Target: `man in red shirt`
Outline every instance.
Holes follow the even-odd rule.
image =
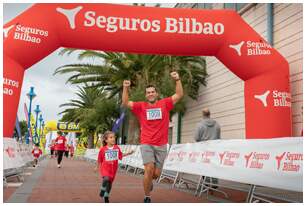
[[[40,156],[41,154],[42,156],[42,150],[40,149],[38,144],[35,144],[35,146],[33,150],[32,149],[32,153],[34,157],[34,163],[33,167],[39,166],[38,165],[38,159]]]
[[[122,105],[131,109],[138,119],[140,124],[141,136],[141,152],[145,171],[143,184],[144,188],[145,196],[144,202],[148,203],[151,202],[150,192],[153,190],[153,184],[152,180],[156,179],[160,176],[164,161],[167,155],[168,131],[169,127],[170,111],[174,108],[174,104],[178,102],[183,96],[183,87],[178,73],[174,71],[170,74],[176,83],[176,92],[173,96],[158,100],[158,94],[155,87],[151,85],[148,85],[145,90],[147,102],[135,102],[129,101],[128,90],[131,84],[130,80],[124,80],[123,85]]]
[[[55,149],[57,152],[57,156],[58,168],[62,167],[61,166],[61,163],[63,155],[65,151],[65,149],[67,146],[67,141],[65,137],[63,135],[62,137],[62,132],[60,131],[58,131],[57,134],[58,135],[56,139],[55,140]]]

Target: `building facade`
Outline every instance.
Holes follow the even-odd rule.
[[[220,3],[214,4],[206,4],[182,3],[174,6],[178,8],[207,9],[233,9],[237,11],[246,22],[284,56],[289,63],[290,71],[290,83],[292,108],[292,122],[293,136],[301,136],[303,124],[302,112],[303,96],[303,72],[302,68],[303,56],[303,25],[302,21],[303,17],[303,4],[258,4],[254,3],[246,4],[224,4]],[[207,57],[207,69],[208,75],[206,87],[201,86],[198,99],[197,101],[189,99],[187,103],[187,110],[183,117],[179,118],[176,114],[172,119],[169,130],[169,143],[181,143],[194,142],[193,138],[196,125],[202,118],[201,111],[204,107],[208,107],[211,111],[211,117],[218,121],[221,126],[221,139],[241,139],[245,138],[245,121],[244,98],[244,82],[229,70],[215,57]]]

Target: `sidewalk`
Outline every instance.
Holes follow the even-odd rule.
[[[98,195],[101,181],[98,173],[94,173],[94,166],[91,164],[81,160],[74,160],[63,158],[62,168],[57,168],[56,159],[47,159],[40,163],[40,166],[33,171],[32,175],[25,180],[24,184],[15,191],[6,202],[23,202],[32,203],[36,202],[49,203],[57,203],[61,202],[66,203],[78,203],[82,202],[91,203],[97,203],[102,202],[101,198]],[[134,176],[120,172],[118,172],[111,192],[110,201],[116,203],[139,203],[143,202],[143,196],[142,177]],[[152,202],[158,203],[159,202],[174,202],[179,203],[190,202],[199,203],[208,201],[203,198],[195,197],[192,194],[169,188],[169,185],[165,184],[155,184],[152,194]]]
[[[99,174],[94,172],[94,165],[83,160],[69,159],[63,158],[62,168],[57,168],[57,160],[48,158],[40,162],[40,167],[27,169],[24,183],[18,187],[4,187],[4,202],[35,203],[99,203],[104,201],[98,195],[101,182]],[[229,199],[225,199],[222,193],[215,193],[209,196],[209,200],[204,194],[200,197],[194,197],[194,189],[172,189],[170,184],[165,183],[157,184],[155,183],[153,192],[151,193],[153,203],[198,203],[221,202],[233,202],[240,203],[245,202],[247,193],[240,191],[223,188],[222,190],[229,195]],[[142,175],[137,175],[127,174],[119,169],[111,192],[110,201],[114,203],[139,203],[143,202],[144,193],[142,184],[143,180]],[[302,202],[302,193],[296,193],[288,191],[281,191],[283,195],[289,196]],[[266,194],[273,192],[272,194],[278,191],[274,189],[264,188],[259,188],[259,191]],[[225,180],[222,185],[233,184],[232,182],[227,183]],[[276,199],[275,202],[283,202]]]

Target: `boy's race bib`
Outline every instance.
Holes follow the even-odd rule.
[[[119,159],[118,155],[119,157],[119,152],[116,148],[116,150],[106,150],[105,155],[105,160],[108,161],[112,161],[117,160]]]
[[[59,144],[62,144],[63,142],[63,140],[61,139],[60,140],[59,139],[57,143]]]
[[[34,154],[39,154],[39,150],[34,150]]]
[[[153,109],[147,109],[146,112],[147,116],[147,120],[155,120],[162,119],[162,113],[161,108],[155,108]]]

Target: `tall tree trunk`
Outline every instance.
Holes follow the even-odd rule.
[[[129,128],[128,132],[129,136],[127,140],[127,144],[139,144],[140,133],[139,124],[137,118],[132,115],[131,114],[131,118],[129,118]]]
[[[93,149],[94,147],[94,132],[89,132],[88,137],[88,149]]]
[[[95,143],[94,144],[94,148],[96,148],[99,140],[98,132],[95,133],[95,134],[97,138],[96,139]],[[93,137],[93,139],[94,139],[94,138]]]

